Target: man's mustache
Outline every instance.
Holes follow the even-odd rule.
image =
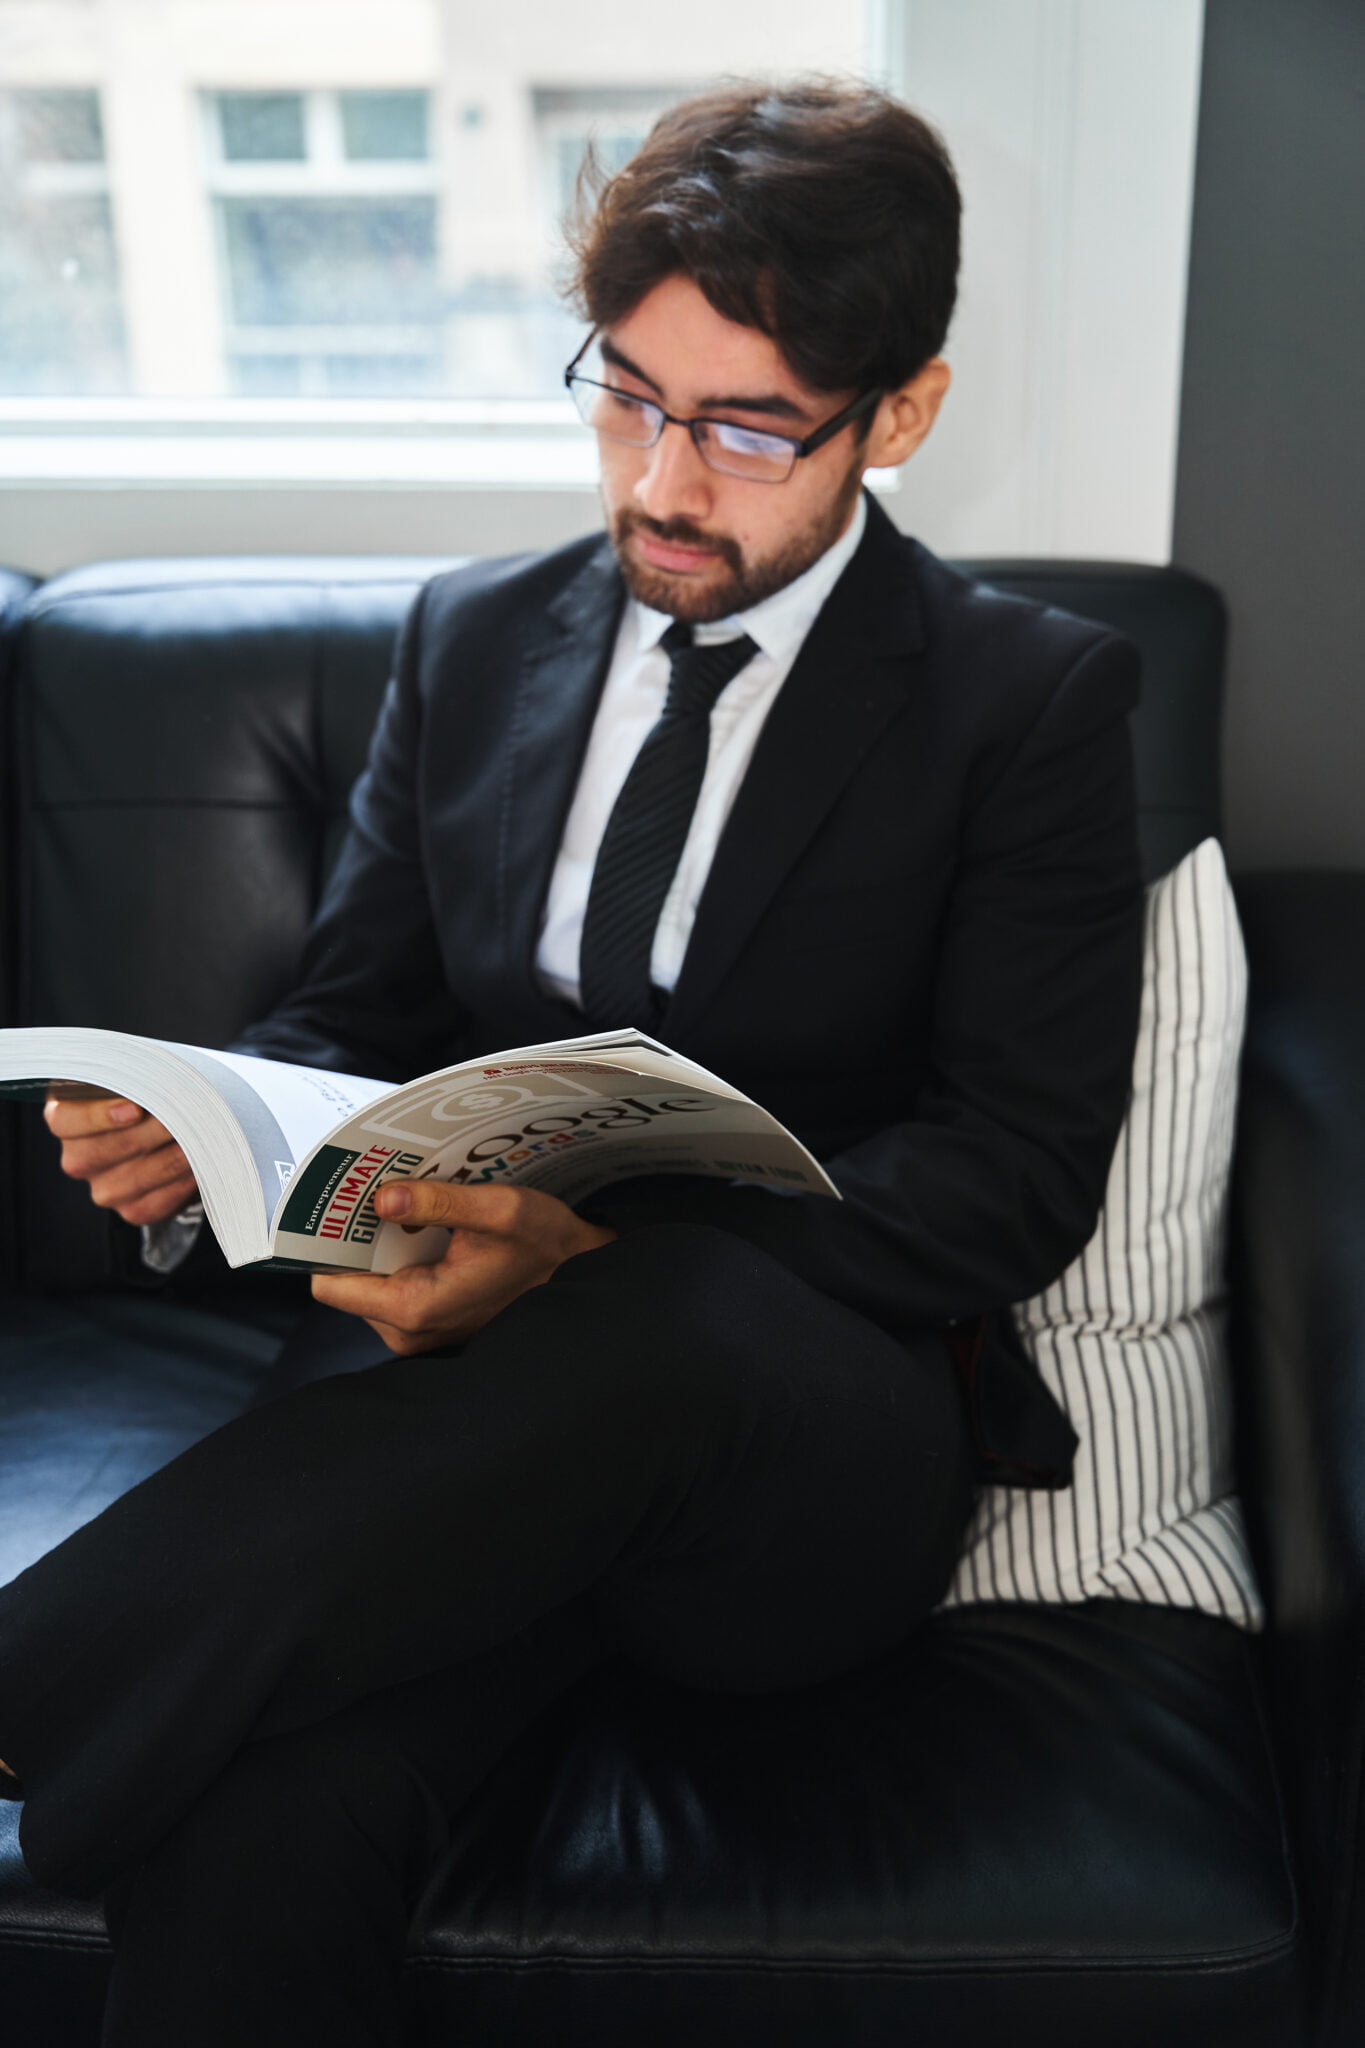
[[[730,536],[706,532],[684,517],[679,516],[664,522],[658,522],[630,508],[624,508],[617,516],[614,538],[618,547],[634,532],[644,532],[661,543],[697,547],[718,554],[732,571],[739,572],[744,564],[738,544]]]

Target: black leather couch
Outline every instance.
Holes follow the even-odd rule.
[[[736,1700],[692,1695],[622,1667],[596,1672],[525,1737],[471,1806],[415,1929],[408,1978],[412,2040],[450,2047],[737,2048],[756,2039],[844,2048],[1046,2041],[1061,2048],[1354,2044],[1365,2026],[1361,1800],[1365,1707],[1365,879],[1304,874],[1250,879],[1241,888],[1254,991],[1237,1172],[1235,1298],[1242,1475],[1273,1625],[1256,1640],[1211,1617],[1105,1602],[1065,1610],[998,1605],[950,1613],[878,1664],[799,1694]],[[403,608],[434,561],[140,561],[86,568],[39,586],[0,577],[0,668],[6,725],[3,1022],[87,1022],[221,1044],[284,988],[339,829]],[[146,1288],[110,1227],[61,1176],[35,1112],[7,1109],[0,1134],[0,1581],[259,1390],[298,1307],[297,1283],[269,1275]],[[1137,727],[1148,868],[1155,875],[1215,826],[1222,615],[1215,593],[1178,572],[1057,562],[974,564],[993,581],[1123,627],[1143,645],[1147,688]],[[0,1805],[0,2037],[17,2048],[93,2048],[108,1957],[99,1907],[42,1893],[17,1857],[14,1806]]]

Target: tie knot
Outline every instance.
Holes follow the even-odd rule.
[[[723,690],[758,650],[750,636],[738,635],[726,640],[695,644],[691,624],[675,620],[660,640],[670,659],[670,679],[664,708],[666,713],[700,713],[708,714]]]

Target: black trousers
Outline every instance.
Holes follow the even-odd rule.
[[[105,2037],[109,2048],[391,2044],[401,2038],[396,1986],[410,1914],[447,1842],[450,1820],[521,1729],[569,1684],[605,1657],[624,1655],[688,1686],[747,1694],[803,1685],[856,1665],[901,1639],[941,1596],[971,1501],[971,1462],[959,1389],[939,1338],[904,1347],[740,1240],[710,1228],[662,1225],[575,1258],[496,1318],[459,1355],[395,1359],[303,1386],[231,1422],[147,1479],[0,1592],[0,1750],[24,1788],[21,1847],[38,1880],[77,1895],[103,1894],[116,1952]]]

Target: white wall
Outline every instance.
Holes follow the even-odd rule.
[[[941,127],[956,161],[966,200],[962,296],[947,351],[956,381],[932,439],[905,472],[903,493],[887,502],[900,523],[946,553],[1076,555],[1163,562],[1169,560],[1203,0],[897,0],[902,13],[889,42],[906,100]]]

